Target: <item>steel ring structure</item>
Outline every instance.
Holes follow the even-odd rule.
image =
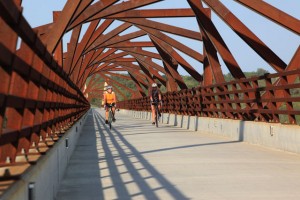
[[[286,63],[230,10],[226,5],[226,1],[212,0],[187,0],[189,8],[172,8],[158,9],[148,9],[143,7],[162,2],[164,0],[130,0],[126,1],[112,0],[68,0],[62,10],[53,12],[53,22],[35,28],[31,27],[23,15],[21,0],[0,0],[0,7],[0,170],[0,180],[8,182],[19,178],[22,173],[33,164],[59,140],[60,136],[88,111],[90,107],[89,99],[102,97],[103,84],[99,84],[100,79],[117,87],[117,93],[125,99],[117,104],[123,109],[149,110],[149,101],[147,92],[152,83],[156,82],[164,86],[167,91],[163,96],[164,112],[190,115],[273,122],[280,122],[285,115],[284,123],[296,124],[300,113],[300,95],[294,92],[300,88],[299,76],[300,72],[300,47],[296,50],[290,62]],[[266,62],[272,67],[275,73],[256,77],[247,78],[211,18],[213,12],[238,36]],[[268,20],[277,24],[296,36],[300,36],[300,21],[287,13],[261,0],[234,0],[240,5],[263,16]],[[198,26],[198,32],[154,20],[150,18],[183,18],[185,17],[193,18]],[[199,83],[198,87],[188,88],[178,70],[179,66]],[[191,39],[201,43],[201,48],[195,49],[178,40],[173,39],[169,34]],[[232,81],[226,82],[221,67],[219,57],[224,61],[225,66],[233,77]],[[132,80],[136,89],[131,89],[116,81],[113,77]],[[64,48],[63,38],[69,31],[72,35],[66,48]],[[186,56],[196,60],[203,69],[198,69],[187,60]],[[120,22],[117,27],[111,28],[115,21]],[[124,90],[131,94],[130,99],[125,95]],[[145,40],[134,40],[137,38],[145,38]],[[148,51],[149,47],[156,51]]]

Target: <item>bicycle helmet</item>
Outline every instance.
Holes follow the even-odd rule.
[[[112,86],[106,86],[106,90],[111,89],[112,89]]]
[[[154,83],[153,82],[152,87],[157,87],[157,85],[158,84]]]

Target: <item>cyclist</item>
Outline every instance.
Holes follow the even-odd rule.
[[[161,106],[162,108],[161,93],[156,83],[153,83],[152,86],[152,88],[150,92],[151,109],[152,111],[152,124],[155,125],[155,105],[159,104],[158,105],[158,110],[159,116],[161,116],[160,112]]]
[[[115,93],[114,94],[112,86],[107,86],[106,89],[106,93],[104,95],[104,107],[106,111],[105,116],[105,123],[108,124],[108,118],[109,108],[111,105],[112,109],[113,119],[112,119],[114,123],[116,121],[115,117],[115,113],[116,101],[117,101]]]

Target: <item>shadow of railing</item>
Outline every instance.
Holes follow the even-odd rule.
[[[107,167],[112,182],[112,186],[115,190],[117,199],[130,199],[134,197],[141,196],[146,199],[152,200],[161,199],[157,193],[160,190],[165,190],[162,192],[167,193],[168,198],[181,200],[184,199],[189,199],[178,189],[147,161],[137,149],[127,141],[119,131],[114,128],[110,131],[105,125],[103,117],[99,113],[95,113],[97,121],[97,127],[100,131],[102,147],[104,155],[100,157],[100,161],[106,162]],[[134,193],[131,193],[127,187],[128,184],[136,184],[136,188]],[[155,186],[148,183],[151,182],[156,182]],[[124,175],[131,178],[126,180]],[[120,170],[125,169],[125,172]]]

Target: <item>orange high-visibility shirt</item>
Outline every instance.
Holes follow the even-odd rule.
[[[105,95],[106,97],[106,103],[111,104],[111,103],[115,103],[115,98],[116,100],[115,95],[115,93],[114,92],[110,93],[107,92]]]

